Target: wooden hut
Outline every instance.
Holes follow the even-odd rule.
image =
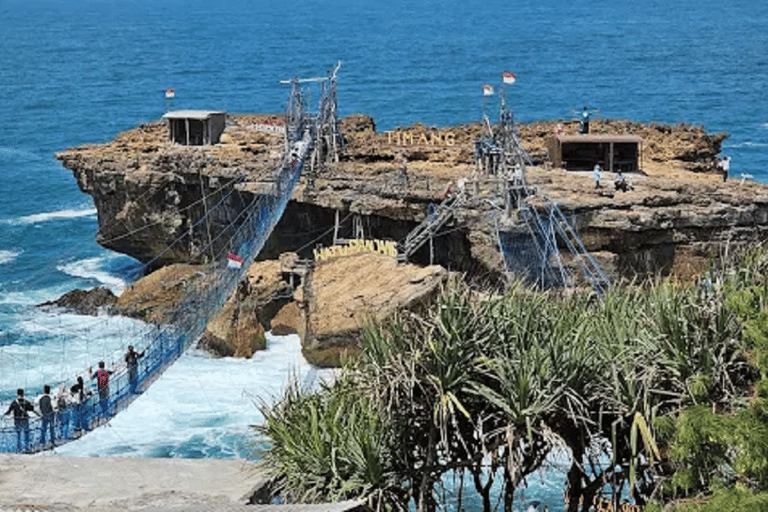
[[[209,145],[218,143],[226,125],[226,112],[222,111],[196,110],[180,110],[166,113],[162,118],[167,120],[169,128],[169,137],[171,142],[189,146]]]
[[[570,135],[558,134],[548,140],[548,148],[550,159],[554,167],[559,167],[569,170],[592,170],[597,163],[604,170],[610,172],[636,172],[642,170],[642,138],[635,135],[609,135],[599,134]]]

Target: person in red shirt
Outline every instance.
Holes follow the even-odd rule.
[[[91,375],[91,379],[97,379],[97,385],[99,396],[99,403],[102,415],[105,419],[108,418],[109,400],[109,377],[113,372],[105,369],[105,365],[104,361],[99,361],[99,369]]]

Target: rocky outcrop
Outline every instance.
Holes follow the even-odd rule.
[[[435,265],[424,267],[397,263],[392,256],[372,253],[364,253],[334,258],[317,263],[311,277],[311,286],[301,287],[295,296],[303,311],[299,331],[303,341],[303,353],[308,361],[319,366],[337,365],[345,354],[352,355],[360,349],[360,330],[367,320],[382,320],[399,311],[418,309],[431,302],[449,275],[445,269]]]
[[[641,124],[623,120],[594,120],[590,126],[592,133],[631,134],[643,137],[642,172],[631,176],[633,191],[615,192],[605,172],[605,186],[597,190],[590,175],[550,167],[545,142],[559,123],[566,134],[576,134],[577,122],[560,121],[519,124],[520,135],[535,164],[526,177],[534,188],[557,202],[575,225],[585,245],[613,279],[660,273],[686,278],[700,272],[725,243],[738,244],[765,237],[768,226],[768,190],[762,185],[736,178],[723,183],[716,163],[725,134],[708,134],[701,126]],[[364,238],[401,241],[427,214],[430,203],[439,202],[449,186],[465,179],[470,200],[446,230],[435,238],[432,253],[426,246],[410,260],[430,270],[422,296],[430,296],[444,278],[430,263],[480,281],[497,283],[503,279],[503,265],[494,231],[498,210],[498,182],[479,174],[473,159],[473,142],[482,130],[478,123],[441,128],[418,124],[380,133],[372,118],[357,114],[341,121],[348,148],[341,161],[319,170],[310,181],[303,177],[259,258],[273,261],[288,250],[308,259],[317,245],[332,245],[337,217],[339,238],[354,238],[362,228]],[[150,123],[120,135],[111,143],[70,149],[56,155],[72,171],[81,189],[92,196],[99,215],[98,243],[160,268],[174,262],[203,262],[224,249],[225,232],[254,194],[263,193],[284,150],[280,134],[258,132],[258,124],[280,124],[277,116],[231,116],[220,145],[184,148],[170,143],[163,123]],[[314,298],[290,297],[294,287],[287,285],[280,267],[252,269],[247,280],[248,293],[225,309],[226,319],[211,327],[207,336],[211,346],[227,339],[232,351],[262,337],[257,324],[283,332],[312,332],[306,343],[309,351],[316,341],[327,346],[349,347],[359,331],[360,311],[385,310],[385,303],[407,308],[412,301],[395,295],[408,284],[398,281],[397,274],[409,275],[408,267],[381,259],[367,269],[358,268],[365,257],[318,265],[313,275]],[[149,301],[141,314],[150,319],[160,307]],[[244,338],[230,330],[234,322],[248,326]],[[128,289],[119,302],[135,301]],[[160,283],[170,301],[172,289]],[[337,276],[325,282],[326,271]],[[342,286],[341,275],[352,281]]]
[[[264,189],[283,150],[280,134],[258,132],[255,125],[281,122],[274,116],[231,116],[221,144],[204,147],[182,147],[167,142],[167,129],[163,123],[150,123],[119,135],[112,143],[70,149],[56,155],[73,172],[82,190],[92,196],[99,214],[98,243],[158,267],[174,262],[203,261],[222,251],[225,232],[251,197]],[[448,186],[461,178],[478,180],[473,190],[476,199],[462,211],[454,229],[435,240],[434,263],[481,278],[499,278],[501,263],[488,219],[496,215],[486,199],[494,197],[496,185],[478,176],[473,160],[473,141],[481,133],[478,123],[442,128],[415,125],[379,133],[371,117],[356,115],[341,120],[348,151],[342,161],[318,172],[311,189],[303,179],[262,253],[262,258],[276,258],[285,251],[299,251],[301,257],[310,257],[313,246],[332,243],[331,231],[337,211],[342,213],[341,237],[351,236],[353,215],[362,218],[368,238],[400,240],[425,216],[429,203],[438,202]],[[572,210],[589,250],[605,253],[617,275],[631,276],[638,272],[675,271],[668,254],[706,253],[710,242],[737,230],[739,240],[760,226],[765,198],[761,186],[737,181],[716,184],[717,156],[726,134],[707,134],[703,128],[689,125],[641,124],[623,120],[595,120],[591,124],[592,133],[634,134],[643,137],[643,175],[635,177],[635,193],[595,195],[590,178],[546,167],[546,139],[560,123],[566,133],[576,133],[578,123],[565,121],[539,122],[519,125],[520,133],[535,163],[542,165],[529,173],[530,182]],[[430,263],[427,250],[413,260],[423,264]]]
[[[66,293],[56,300],[43,303],[38,305],[38,307],[55,307],[62,308],[77,314],[94,316],[98,315],[100,311],[107,311],[117,302],[117,298],[110,289],[103,287],[96,287],[90,290],[86,290],[76,289]]]

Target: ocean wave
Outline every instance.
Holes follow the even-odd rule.
[[[746,142],[732,143],[724,143],[722,148],[733,148],[754,147],[768,147],[768,142],[762,142],[744,141]]]
[[[137,320],[117,316],[97,317],[37,308],[31,308],[20,315],[10,330],[19,334],[17,342],[0,347],[3,371],[0,375],[0,390],[15,389],[19,382],[24,382],[28,388],[40,389],[44,383],[52,384],[65,381],[71,385],[78,374],[82,374],[88,367],[92,367],[100,360],[106,361],[112,366],[121,362],[126,346],[126,340],[139,340],[152,327]]]
[[[0,147],[0,157],[12,157],[16,158],[20,157],[26,160],[41,160],[41,155],[40,155],[28,150],[10,147]]]
[[[37,304],[57,298],[63,294],[66,290],[59,287],[48,288],[0,293],[0,304],[4,304],[16,306],[33,306]]]
[[[86,210],[75,210],[71,209],[49,212],[39,213],[21,217],[13,220],[7,222],[14,225],[22,225],[33,224],[56,220],[70,219],[93,216],[96,215],[97,211],[94,207]]]
[[[72,276],[87,279],[94,279],[105,285],[112,290],[115,294],[120,294],[127,284],[122,278],[115,276],[102,269],[103,263],[109,258],[88,258],[57,266],[58,270]]]
[[[305,381],[309,372],[316,373],[318,378],[334,370],[317,370],[307,363],[301,353],[301,343],[298,336],[274,336],[267,333],[268,345],[266,350],[257,352],[254,359],[226,358],[215,358],[195,349],[190,349],[164,373],[162,377],[127,409],[110,421],[110,428],[97,429],[82,439],[57,449],[57,453],[64,455],[100,455],[153,457],[164,456],[227,458],[247,458],[251,453],[254,436],[248,425],[262,422],[263,418],[254,404],[263,399],[268,402],[277,397],[293,375]]]
[[[20,252],[5,250],[0,250],[0,264],[5,264],[9,263],[21,254]]]

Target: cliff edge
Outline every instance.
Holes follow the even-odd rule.
[[[701,126],[644,124],[621,120],[593,120],[590,127],[593,134],[632,135],[643,138],[638,172],[629,175],[633,189],[623,192],[613,189],[611,173],[603,172],[604,187],[596,188],[592,173],[567,171],[552,165],[546,141],[557,131],[575,136],[578,123],[563,120],[516,125],[534,166],[528,168],[527,183],[557,202],[576,228],[585,245],[613,280],[660,273],[686,279],[705,269],[709,258],[719,253],[726,244],[741,244],[764,238],[768,223],[768,190],[764,185],[738,178],[723,181],[717,162],[725,134],[708,134]],[[277,260],[282,253],[295,252],[298,258],[312,259],[314,248],[333,245],[335,237],[402,241],[449,189],[463,181],[472,197],[428,248],[424,247],[410,259],[414,268],[440,267],[486,283],[501,283],[505,277],[493,223],[499,205],[492,202],[499,181],[480,173],[474,157],[474,143],[483,128],[477,123],[441,128],[417,124],[380,133],[371,117],[356,114],[340,121],[347,147],[340,161],[302,177],[285,212],[260,255],[261,260]],[[204,263],[208,254],[199,248],[210,246],[213,253],[221,252],[212,234],[224,229],[255,194],[263,192],[284,152],[280,117],[275,115],[230,115],[219,145],[183,147],[169,142],[166,124],[157,121],[120,134],[111,143],[71,148],[56,155],[72,171],[82,191],[92,196],[98,211],[98,243],[158,268],[174,263]],[[359,323],[357,311],[391,302],[402,308],[414,300],[396,298],[403,284],[399,277],[409,267],[382,259],[351,257],[335,261],[333,274],[350,278],[352,285],[343,285],[334,277],[325,282],[320,264],[313,274],[314,307],[310,324],[305,319],[309,302],[296,283],[290,293],[258,288],[273,278],[286,285],[286,274],[278,268],[257,270],[263,284],[249,276],[250,296],[261,326],[268,329],[277,317],[280,332],[313,332],[313,340],[305,340],[305,348],[354,338],[356,330],[337,321],[346,314]],[[210,327],[218,339],[226,339],[235,314],[229,307],[229,321]],[[431,289],[422,291],[425,298],[440,286],[446,277],[435,272],[424,278]],[[250,337],[258,339],[258,327],[253,322]],[[216,215],[205,215],[214,204],[218,207]],[[369,297],[355,305],[354,295]]]

